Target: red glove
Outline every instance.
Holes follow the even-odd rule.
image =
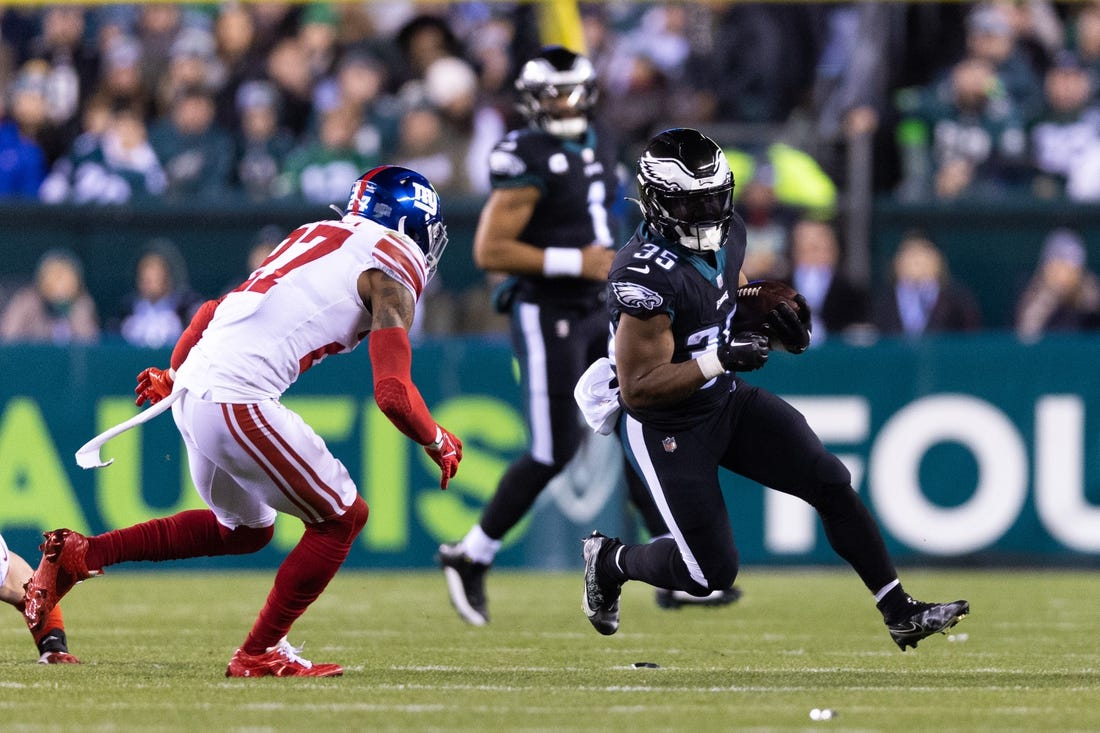
[[[142,406],[146,400],[151,404],[155,404],[170,395],[173,389],[174,381],[174,372],[170,369],[164,370],[154,367],[150,367],[143,370],[137,377],[138,384],[134,391],[138,395],[135,401],[135,405]]]
[[[462,457],[462,443],[460,439],[438,425],[438,437],[435,443],[424,445],[425,451],[442,470],[440,485],[442,490],[446,490],[449,479],[457,473],[458,465]]]

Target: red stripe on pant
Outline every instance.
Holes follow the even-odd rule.
[[[250,412],[257,423],[268,432],[265,437],[269,436],[277,442],[282,450],[280,454],[291,457],[308,475],[312,480],[312,484],[330,497],[340,510],[346,510],[348,505],[342,501],[338,492],[324,482],[311,465],[298,454],[293,448],[270,424],[257,405],[250,405]]]
[[[280,491],[302,512],[304,520],[308,522],[320,521],[331,512],[331,507],[325,506],[323,511],[319,511],[296,492],[288,479],[276,465],[269,461],[266,453],[263,448],[250,443],[246,434],[250,430],[255,434],[258,430],[248,413],[246,405],[232,405],[222,404],[222,410],[224,419],[238,445],[261,467]],[[300,474],[298,479],[302,481]]]

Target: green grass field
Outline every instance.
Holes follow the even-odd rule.
[[[868,595],[851,572],[746,568],[741,574],[742,601],[726,609],[659,610],[648,587],[635,583],[624,588],[622,630],[612,638],[598,635],[580,613],[581,574],[496,573],[490,578],[493,624],[480,630],[461,623],[446,601],[442,578],[434,573],[343,572],[294,629],[290,641],[305,645],[304,657],[346,666],[343,678],[315,680],[227,680],[223,675],[227,659],[243,638],[270,585],[271,573],[113,572],[78,586],[64,602],[72,649],[85,664],[53,668],[34,664],[33,647],[14,610],[0,616],[0,731],[334,731],[615,731],[686,730],[1100,731],[1100,576],[1096,572],[914,571],[902,573],[908,590],[925,599],[970,599],[973,613],[948,636],[936,636],[903,654],[890,641]],[[812,721],[808,712],[814,707],[836,710],[833,720]],[[632,668],[638,661],[657,662],[659,669]]]

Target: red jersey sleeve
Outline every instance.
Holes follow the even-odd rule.
[[[185,360],[190,351],[198,342],[214,315],[216,309],[222,298],[215,300],[208,300],[198,309],[188,326],[177,341],[171,356],[170,365],[173,370],[178,369]]]

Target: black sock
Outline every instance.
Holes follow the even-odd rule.
[[[616,537],[615,542],[611,543],[606,543],[597,559],[597,564],[601,574],[619,584],[625,583],[628,578],[616,561],[620,548],[627,549]]]
[[[528,454],[514,461],[508,468],[498,484],[493,496],[482,512],[480,523],[483,529],[489,537],[496,539],[502,538],[528,513],[543,489],[561,470],[561,466],[550,466],[537,462]]]
[[[615,572],[611,577],[640,580],[656,587],[676,589],[692,588],[694,585],[673,539],[663,538],[645,544],[624,546]]]
[[[37,645],[40,654],[44,654],[50,652],[60,652],[67,653],[68,651],[66,635],[64,630],[55,628],[48,631],[38,640]]]
[[[884,621],[888,624],[896,623],[912,613],[912,600],[899,583],[889,590],[884,597],[876,603],[877,607],[883,615]]]

